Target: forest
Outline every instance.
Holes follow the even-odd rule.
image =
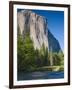
[[[27,72],[36,71],[47,71],[45,70],[54,71],[60,71],[64,70],[64,55],[62,51],[57,52],[59,53],[55,52],[52,52],[52,50],[50,51],[49,52],[47,47],[46,49],[43,44],[40,50],[36,49],[35,51],[33,44],[33,43],[28,32],[24,35],[26,36],[24,38],[23,36],[19,34],[17,38],[17,64],[18,72],[21,71]]]

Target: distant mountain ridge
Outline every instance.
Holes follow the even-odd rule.
[[[57,39],[54,37],[50,31],[49,29],[48,31],[47,19],[46,18],[35,13],[29,10],[23,10],[18,12],[17,13],[17,24],[20,30],[19,33],[24,36],[26,32],[30,33],[30,37],[33,42],[34,47],[35,49],[39,49],[43,46],[42,45],[44,45],[44,47],[48,49],[49,51],[52,50],[54,52],[59,52],[61,49],[60,45]]]

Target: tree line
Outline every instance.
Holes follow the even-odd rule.
[[[50,51],[48,53],[48,48],[45,48],[44,45],[44,43],[39,51],[37,48],[35,51],[33,44],[33,43],[28,32],[26,33],[24,39],[22,35],[18,35],[17,40],[17,64],[18,68],[17,66],[19,72],[20,71],[31,71],[35,69],[36,68],[45,66],[49,66],[54,65],[52,66],[56,65],[55,66],[59,65],[63,65],[64,63],[64,55],[62,51],[61,51],[58,53]]]

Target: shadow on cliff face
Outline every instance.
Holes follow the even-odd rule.
[[[49,49],[50,51],[52,48],[52,52],[57,52],[61,51],[61,49],[60,45],[58,41],[50,31],[48,28],[48,37]]]

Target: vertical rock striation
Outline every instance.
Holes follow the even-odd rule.
[[[18,12],[17,13],[17,23],[20,30],[21,31],[19,31],[21,35],[23,35],[24,38],[26,32],[28,32],[30,35],[31,40],[33,41],[34,47],[34,48],[39,50],[42,46],[43,44],[46,49],[47,47],[49,51],[50,49],[50,48],[55,52],[59,52],[61,50],[58,40],[56,40],[56,39],[48,29],[47,20],[46,18],[35,13],[29,10],[22,10]]]
[[[31,11],[27,10],[23,10],[17,13],[17,15],[18,25],[20,29],[20,34],[24,36],[26,32],[29,32],[30,34],[30,38],[32,39],[34,46],[35,49],[39,49],[43,46],[41,45],[44,45],[46,49],[46,46],[48,49],[48,35],[47,24],[47,20],[43,17],[38,15]]]

